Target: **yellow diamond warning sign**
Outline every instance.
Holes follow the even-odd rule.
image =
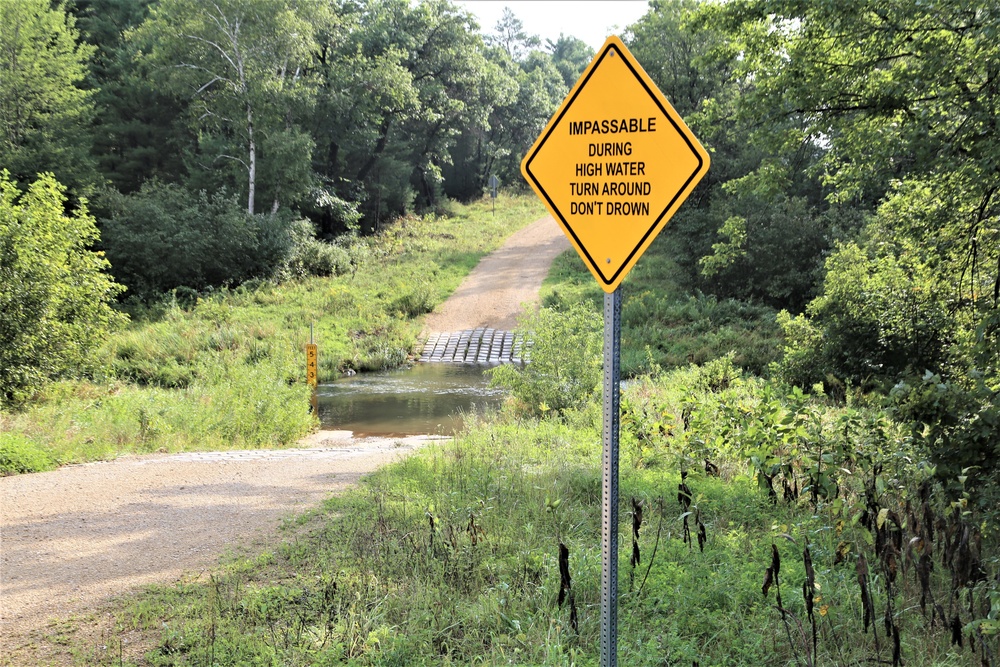
[[[605,292],[613,292],[638,259],[708,170],[710,156],[618,37],[611,36],[603,46],[522,161],[521,172],[561,226]]]

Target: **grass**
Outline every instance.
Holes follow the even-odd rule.
[[[271,552],[231,562],[198,581],[152,589],[121,608],[110,636],[142,637],[146,650],[126,665],[594,665],[598,663],[601,495],[598,406],[592,405],[559,419],[528,420],[510,413],[479,421],[452,442],[428,448],[367,478],[361,486],[286,524],[284,541]],[[687,368],[631,384],[626,393],[629,414],[622,431],[619,579],[619,660],[627,665],[854,665],[892,662],[893,643],[885,628],[895,629],[907,666],[970,664],[969,642],[981,642],[996,654],[996,636],[975,634],[972,624],[989,610],[991,585],[986,581],[954,588],[955,563],[939,564],[930,577],[930,591],[948,618],[958,617],[965,646],[952,645],[952,629],[921,610],[917,560],[924,549],[910,542],[923,516],[902,530],[913,551],[874,553],[877,544],[914,505],[913,487],[898,480],[920,478],[905,442],[887,425],[884,443],[862,442],[861,429],[845,441],[882,466],[879,473],[861,458],[838,454],[837,495],[815,497],[806,489],[816,448],[834,444],[845,423],[880,419],[874,412],[770,393],[765,384],[718,364],[708,369]],[[753,460],[761,451],[765,430],[801,492],[795,498],[770,500]],[[856,563],[866,555],[875,622],[865,631]],[[970,522],[954,516],[935,491],[926,506],[951,531]],[[814,584],[806,589],[815,609],[816,651],[804,591],[806,547],[812,556]],[[767,569],[773,565],[773,544],[781,561],[779,581],[762,594]],[[637,565],[631,562],[635,508],[640,508]],[[560,605],[562,544],[571,580]],[[90,664],[119,664],[117,655],[86,654]],[[937,560],[948,541],[941,532],[933,543]],[[899,567],[890,585],[886,553]],[[655,418],[666,428],[650,437],[649,421]],[[865,508],[883,516],[882,524],[863,518]],[[719,385],[720,369],[728,373],[728,384]],[[736,413],[746,416],[738,423],[724,417]],[[681,504],[680,484],[690,500]],[[706,458],[719,470],[706,472]],[[803,448],[792,457],[793,441]]]
[[[996,663],[999,623],[996,493],[985,488],[947,495],[910,435],[875,406],[834,403],[821,394],[784,389],[744,370],[763,370],[777,347],[772,315],[764,309],[682,293],[668,252],[653,247],[626,282],[625,345],[633,375],[622,396],[618,658],[626,665],[833,665],[904,664],[914,667]],[[433,445],[366,478],[360,486],[285,524],[281,545],[255,556],[232,559],[198,579],[152,588],[122,604],[98,644],[72,644],[76,661],[88,665],[598,665],[601,552],[600,406],[593,401],[537,420],[511,410],[473,420],[452,442]],[[564,257],[546,288],[545,302],[562,309],[579,302],[599,316],[600,293],[589,276]],[[227,334],[215,337],[223,356],[247,353]],[[384,299],[404,312],[423,295],[402,301],[394,289]],[[532,353],[566,354],[557,344]],[[195,373],[183,391],[191,391],[203,377]]]
[[[131,308],[132,324],[107,342],[104,351],[106,377],[52,383],[20,411],[0,413],[0,474],[43,470],[62,464],[112,458],[127,452],[206,450],[287,446],[317,426],[309,408],[309,389],[305,382],[304,350],[312,323],[319,348],[319,381],[329,381],[348,370],[373,370],[404,365],[415,351],[423,315],[447,297],[483,255],[498,247],[510,233],[544,215],[542,207],[533,197],[499,196],[494,217],[490,199],[454,207],[451,217],[405,218],[378,236],[349,244],[355,270],[343,276],[248,285],[177,300],[171,296],[154,305]]]
[[[765,375],[769,365],[778,358],[780,347],[780,331],[775,320],[776,312],[764,306],[686,291],[675,260],[668,230],[653,242],[623,282],[621,371],[627,376],[648,374],[658,368],[678,368],[692,363],[702,364],[732,352],[737,365],[759,375]],[[542,289],[542,304],[561,310],[577,303],[587,304],[597,318],[601,318],[603,293],[575,251],[568,251],[557,259]]]

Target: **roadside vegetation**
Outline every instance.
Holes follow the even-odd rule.
[[[711,152],[713,167],[625,283],[623,350],[620,652],[629,665],[997,665],[1000,660],[1000,191],[998,11],[995,2],[707,0],[659,0],[623,35],[634,55]],[[491,173],[516,189],[518,161],[593,54],[574,37],[540,44],[510,12],[488,33],[448,1],[96,0],[54,5],[44,0],[0,3],[0,68],[0,168],[7,168],[0,205],[0,401],[0,467],[19,473],[122,452],[287,444],[313,426],[298,363],[310,322],[316,322],[324,378],[404,363],[419,320],[506,233],[542,212],[523,198],[504,199],[495,226],[479,198]],[[223,665],[596,664],[600,497],[598,373],[601,293],[573,256],[558,261],[542,298],[547,308],[521,325],[535,344],[530,365],[495,373],[512,398],[500,413],[475,420],[450,443],[431,446],[287,525],[283,545],[178,586],[155,588],[124,603],[99,643],[72,647],[82,664]]]
[[[331,381],[349,370],[360,372],[398,367],[412,359],[421,325],[419,318],[452,292],[483,255],[496,248],[511,232],[544,215],[541,205],[530,197],[499,196],[494,217],[489,199],[465,205],[455,204],[449,216],[404,217],[374,237],[355,237],[335,247],[343,258],[332,276],[262,281],[202,292],[175,290],[155,302],[131,306],[128,326],[106,337],[94,354],[95,370],[82,377],[48,383],[18,409],[0,412],[0,473],[46,470],[60,464],[111,458],[126,453],[289,446],[318,425],[310,411],[304,352],[312,324],[320,352],[319,381]]]
[[[658,372],[627,384],[622,401],[619,644],[623,664],[838,665],[869,664],[945,665],[992,664],[996,651],[996,491],[967,475],[942,480],[911,431],[878,406],[777,387],[737,369],[730,354],[702,365]],[[562,364],[566,347],[599,346],[599,335],[584,314],[572,311],[559,323],[543,318],[532,321],[552,344],[535,346],[536,363],[568,373],[525,379],[503,412],[473,423],[450,443],[434,445],[369,477],[359,487],[284,525],[285,540],[273,550],[228,563],[193,582],[151,589],[124,604],[100,645],[76,646],[86,664],[198,665],[203,664],[294,665],[412,665],[433,664],[596,665],[598,659],[601,494],[599,402],[586,378],[591,369]],[[556,408],[525,410],[539,395]]]

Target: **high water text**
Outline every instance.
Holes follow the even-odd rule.
[[[586,146],[586,160],[575,164],[575,180],[570,182],[571,198],[569,214],[573,216],[648,216],[650,211],[649,198],[653,188],[646,178],[646,163],[633,157],[633,142],[627,141],[587,141]],[[601,119],[569,122],[568,129],[570,135],[594,135],[647,133],[656,132],[656,117],[643,118]]]

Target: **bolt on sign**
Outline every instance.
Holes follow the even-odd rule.
[[[710,156],[619,38],[610,36],[521,162],[522,174],[553,215],[605,292],[612,293],[709,169]]]

